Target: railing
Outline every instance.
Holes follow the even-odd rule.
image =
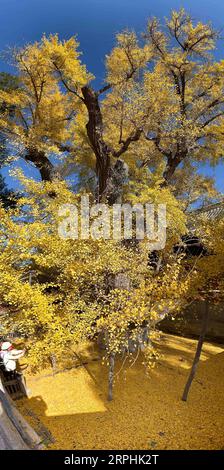
[[[26,421],[15,406],[13,401],[7,393],[0,377],[0,414],[4,423],[3,433],[1,436],[1,426],[0,429],[0,441],[3,445],[3,450],[12,449],[21,449],[40,450],[44,448],[41,442],[41,438],[34,430]]]

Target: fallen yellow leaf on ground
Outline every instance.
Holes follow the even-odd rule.
[[[159,346],[162,355],[155,368],[146,375],[141,356],[132,366],[127,362],[116,379],[114,389],[114,400],[110,403],[106,401],[107,389],[107,367],[99,360],[89,361],[87,369],[80,367],[52,376],[31,376],[27,377],[28,387],[31,391],[31,398],[18,401],[19,409],[35,428],[38,421],[47,428],[55,440],[49,447],[55,449],[217,449],[224,448],[224,416],[223,412],[224,404],[223,390],[224,386],[224,347],[205,342],[201,360],[196,377],[190,391],[188,402],[182,402],[181,397],[196,347],[196,341],[189,339],[162,334]],[[118,360],[116,368],[118,372],[123,361]]]

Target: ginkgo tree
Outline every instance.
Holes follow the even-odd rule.
[[[209,160],[215,164],[223,154],[223,62],[214,62],[211,52],[214,48],[218,35],[209,24],[195,23],[182,8],[179,12],[173,11],[170,18],[166,20],[166,29],[161,28],[157,19],[149,20],[146,31],[139,39],[133,31],[125,31],[117,35],[116,45],[106,59],[105,85],[96,91],[91,85],[92,76],[81,62],[77,40],[73,38],[61,41],[57,35],[47,37],[14,53],[21,86],[15,93],[1,92],[0,99],[15,107],[16,112],[13,118],[6,112],[1,115],[1,129],[18,149],[17,153],[39,169],[42,179],[50,181],[59,176],[53,165],[51,157],[52,153],[63,152],[65,172],[75,171],[88,176],[89,181],[94,176],[96,194],[99,199],[106,198],[111,204],[122,196],[127,176],[127,165],[130,178],[142,164],[152,172],[159,167],[164,184],[174,184],[176,170],[184,172],[189,169],[189,165]]]
[[[131,347],[135,351],[144,347],[149,363],[155,353],[152,343],[148,344],[153,338],[156,323],[168,312],[177,312],[187,300],[189,281],[182,259],[173,253],[172,246],[186,230],[184,215],[174,196],[168,197],[168,189],[151,188],[150,197],[156,202],[166,199],[169,224],[167,246],[163,253],[164,262],[162,271],[155,273],[149,262],[148,240],[143,240],[136,245],[126,244],[119,240],[107,239],[69,239],[61,237],[58,229],[61,218],[59,210],[62,204],[78,204],[81,194],[72,193],[64,182],[46,183],[38,183],[19,176],[24,186],[24,197],[20,198],[15,209],[6,210],[1,206],[0,236],[1,240],[0,263],[1,278],[0,297],[3,304],[8,307],[7,314],[1,318],[1,335],[5,337],[11,333],[24,339],[30,364],[35,368],[45,367],[52,356],[61,361],[70,347],[74,347],[86,340],[95,340],[101,336],[105,347],[105,357],[110,360],[123,351],[130,353]],[[122,274],[128,278],[130,284],[122,287],[116,284],[116,276]],[[146,197],[145,188],[139,190],[142,194],[142,200]],[[53,198],[48,195],[56,191],[58,196]],[[32,282],[30,282],[30,272],[32,272]],[[144,327],[148,331],[144,337]]]
[[[197,24],[183,10],[172,13],[163,30],[155,19],[149,21],[146,32],[139,39],[133,31],[125,31],[117,36],[116,45],[106,59],[105,83],[97,92],[91,85],[92,76],[81,61],[76,38],[61,41],[56,34],[13,52],[18,71],[19,86],[15,90],[0,89],[0,130],[15,155],[33,164],[39,171],[43,182],[37,182],[18,175],[25,190],[16,207],[6,211],[1,205],[0,240],[1,302],[9,308],[1,324],[3,337],[13,333],[25,339],[30,363],[35,367],[44,367],[52,355],[60,360],[68,348],[88,339],[103,338],[106,356],[110,363],[110,399],[112,395],[114,357],[120,353],[143,348],[150,361],[155,353],[151,342],[156,324],[168,313],[174,314],[196,297],[204,287],[206,277],[212,279],[211,264],[207,256],[197,265],[188,261],[181,250],[174,250],[188,230],[188,206],[199,199],[218,197],[212,181],[197,174],[194,166],[209,159],[213,165],[223,156],[223,62],[215,63],[208,54],[214,47],[217,36],[210,25]],[[83,194],[88,195],[92,203],[103,202],[111,212],[114,202],[166,204],[167,222],[167,243],[156,255],[154,264],[147,239],[139,241],[104,239],[64,239],[57,230],[60,220],[60,207],[64,204],[78,204]],[[62,177],[72,171],[78,174],[79,192],[72,191]],[[211,243],[212,232],[207,233],[206,243]],[[122,276],[125,281],[122,287],[118,281]],[[199,269],[204,262],[203,276]],[[32,284],[28,279],[32,271]]]

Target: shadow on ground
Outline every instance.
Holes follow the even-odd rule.
[[[20,410],[33,426],[43,437],[50,448],[63,449],[217,449],[224,449],[224,439],[223,435],[224,419],[222,411],[224,403],[223,393],[224,381],[224,352],[220,346],[205,344],[204,353],[187,403],[181,401],[181,396],[195,350],[196,342],[185,338],[178,338],[168,335],[163,335],[159,347],[163,355],[154,369],[146,373],[142,356],[132,365],[127,362],[115,382],[113,402],[108,403],[106,399],[107,389],[107,367],[99,361],[88,362],[88,371],[83,367],[78,368],[49,377],[27,377],[28,385],[32,392],[31,398],[18,401]],[[117,372],[121,366],[121,361],[117,361]]]

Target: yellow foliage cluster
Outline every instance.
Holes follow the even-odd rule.
[[[177,257],[168,248],[160,255],[166,258],[166,266],[161,273],[156,275],[149,264],[149,255],[147,242],[143,240],[137,247],[130,247],[115,240],[93,239],[84,240],[79,238],[75,240],[59,238],[58,227],[60,219],[58,210],[63,203],[79,204],[80,195],[70,191],[63,181],[45,184],[28,180],[20,173],[20,178],[26,190],[25,195],[19,200],[16,209],[5,211],[1,206],[1,216],[0,235],[1,241],[0,264],[1,279],[0,296],[1,300],[8,308],[8,312],[2,324],[2,334],[14,333],[26,340],[29,358],[34,367],[42,366],[52,355],[59,357],[63,355],[67,348],[84,340],[94,338],[103,333],[106,337],[107,353],[121,351],[126,348],[128,340],[136,341],[141,332],[142,325],[147,324],[153,330],[158,319],[165,314],[178,311],[187,293],[189,284],[181,258]],[[182,234],[185,227],[183,215],[181,223],[181,210],[171,195],[167,205],[173,213],[175,236]],[[125,276],[131,286],[122,289],[116,286],[116,280],[119,275]],[[150,192],[151,201],[159,202],[158,189]],[[56,192],[56,197],[48,197],[51,191]],[[141,199],[144,203],[145,196],[143,187]],[[170,240],[175,240],[171,229]],[[166,196],[168,190],[164,189]]]

